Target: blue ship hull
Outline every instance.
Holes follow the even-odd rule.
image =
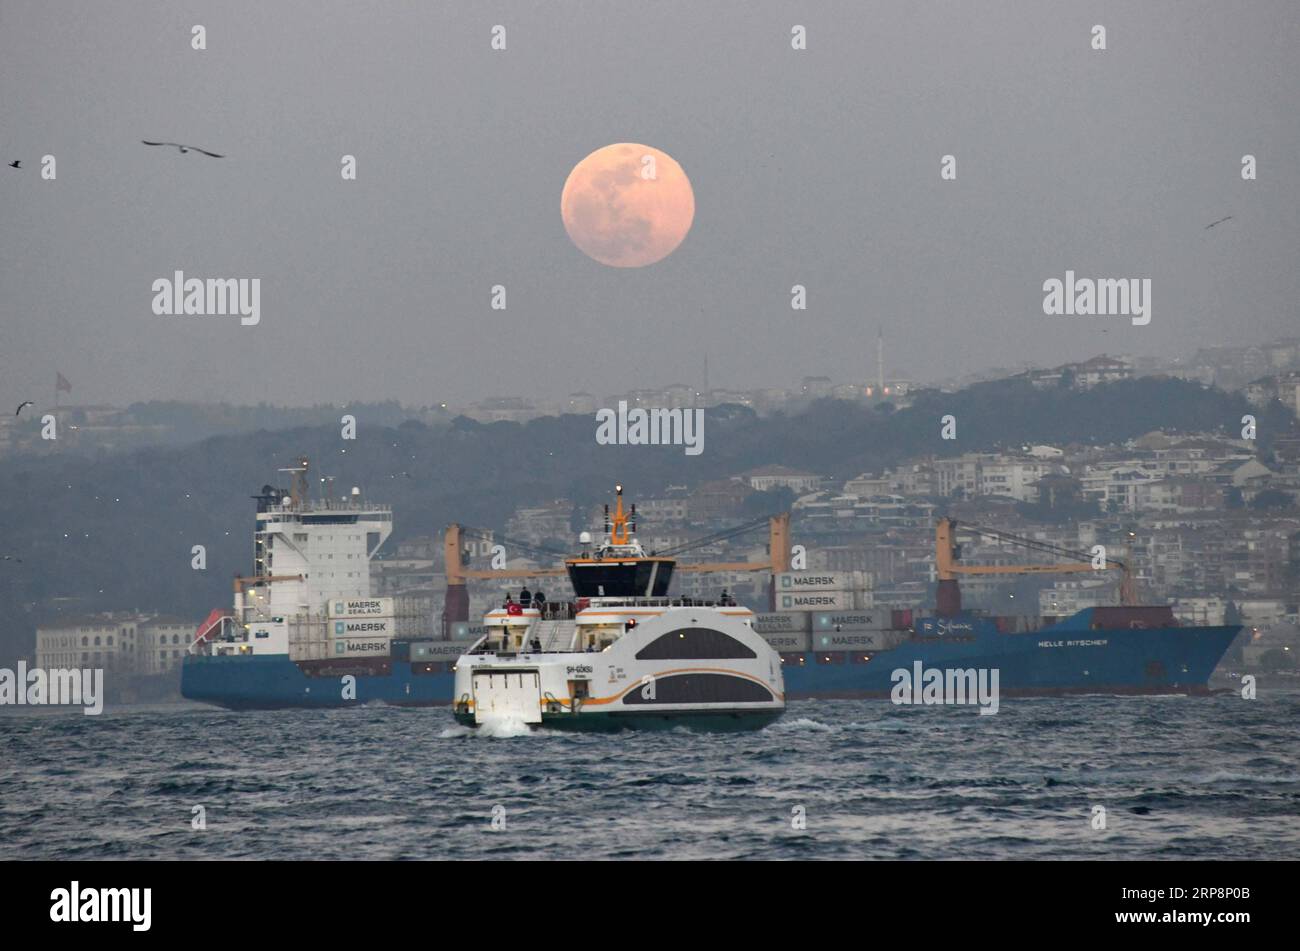
[[[1241,628],[1237,626],[1203,627],[1111,628],[1095,626],[1091,609],[1032,632],[1002,633],[995,620],[966,615],[955,619],[926,618],[918,622],[916,636],[888,651],[869,653],[810,653],[788,656],[783,669],[787,699],[888,697],[894,686],[893,672],[901,668],[912,672],[918,662],[925,669],[997,669],[1002,696],[1046,696],[1068,694],[1146,694],[1207,693],[1209,678]]]
[[[1126,694],[1204,693],[1209,677],[1239,631],[1238,626],[1131,628],[1100,627],[1090,609],[1034,632],[1002,633],[994,619],[963,615],[956,618],[919,618],[914,635],[888,651],[782,653],[787,699],[889,697],[894,685],[893,672],[901,668],[998,670],[1001,696],[1044,696],[1077,693]],[[455,677],[447,665],[430,672],[426,663],[415,664],[395,659],[383,665],[382,672],[355,674],[355,696],[345,699],[340,671],[305,668],[284,655],[186,657],[182,674],[182,693],[184,697],[233,709],[338,707],[377,702],[414,706],[450,704]]]
[[[231,709],[318,708],[343,707],[376,702],[408,706],[446,705],[450,703],[455,675],[448,670],[429,673],[415,673],[413,663],[392,661],[390,673],[356,674],[354,698],[345,699],[341,674],[313,675],[284,655],[244,656],[187,656],[182,669],[181,693],[185,698],[214,704]]]

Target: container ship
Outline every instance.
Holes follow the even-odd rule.
[[[771,518],[768,563],[679,564],[674,552],[646,553],[635,542],[635,506],[623,517],[620,490],[613,524],[594,551],[587,538],[562,567],[521,570],[467,569],[462,563],[461,526],[448,526],[444,540],[448,585],[442,631],[468,631],[467,581],[565,575],[573,595],[539,604],[509,601],[489,612],[472,640],[433,636],[434,620],[404,610],[400,598],[372,597],[368,565],[392,530],[392,510],[363,499],[356,488],[347,498],[312,500],[307,495],[306,459],[293,468],[289,491],[267,486],[257,496],[253,575],[235,579],[233,609],[213,611],[197,631],[182,667],[182,696],[230,708],[335,707],[377,702],[400,705],[448,705],[465,722],[478,722],[478,683],[490,692],[483,703],[533,723],[579,726],[649,725],[679,713],[733,717],[738,727],[771,718],[787,699],[891,697],[898,670],[997,670],[1001,696],[1207,693],[1209,677],[1241,628],[1182,625],[1167,606],[1136,606],[1128,566],[1111,559],[1099,569],[1121,571],[1121,606],[1088,608],[1063,618],[995,617],[962,608],[960,575],[1096,571],[1088,557],[1023,538],[1027,547],[1067,559],[1051,565],[964,565],[956,537],[969,527],[941,518],[936,525],[937,606],[930,612],[854,607],[823,588],[826,576],[789,570],[789,514]],[[644,638],[617,643],[642,623],[648,634],[680,634],[680,638],[735,651],[721,636],[756,654],[742,670],[722,655],[676,659],[696,675],[654,698],[682,695],[681,708],[660,710],[636,703],[645,673],[660,685],[666,666],[640,671],[637,657],[622,663],[617,657]],[[756,614],[720,593],[715,600],[674,597],[668,592],[675,571],[770,571],[769,612]],[[764,686],[768,697],[719,680],[704,686],[705,667]],[[491,680],[494,664],[499,675],[535,671],[537,679]],[[978,529],[1014,542],[1015,535]]]
[[[266,485],[256,496],[252,575],[234,579],[233,608],[213,610],[199,628],[182,664],[181,692],[184,697],[233,709],[348,706],[370,702],[418,706],[450,703],[453,665],[467,645],[432,638],[429,620],[404,607],[400,598],[371,597],[370,563],[392,531],[392,508],[365,500],[357,487],[346,498],[310,498],[307,458],[300,458],[296,466],[283,470],[292,480],[288,490]]]
[[[931,613],[884,609],[790,612],[757,615],[754,624],[782,658],[789,699],[893,697],[896,671],[997,670],[1002,696],[1046,696],[1076,694],[1210,694],[1208,679],[1242,628],[1238,626],[1186,626],[1177,620],[1170,605],[1137,605],[1134,581],[1127,563],[1073,551],[990,528],[960,525],[950,518],[939,518],[935,534],[936,607]],[[963,575],[1091,573],[1117,570],[1121,605],[1090,607],[1064,617],[994,616],[963,609],[958,578]],[[962,565],[957,535],[964,530],[1061,559],[1052,564]],[[795,581],[801,576],[785,574],[782,580]]]

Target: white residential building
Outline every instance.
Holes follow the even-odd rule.
[[[757,491],[766,491],[780,487],[789,488],[797,494],[814,491],[820,487],[821,477],[813,473],[798,470],[782,465],[767,465],[743,473],[737,478]]]

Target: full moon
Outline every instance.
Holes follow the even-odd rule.
[[[574,167],[564,185],[561,198],[561,213],[564,226],[575,245],[594,260],[613,267],[639,267],[653,264],[668,256],[681,244],[692,225],[695,207],[693,191],[684,170],[672,157],[657,148],[635,143],[614,143],[592,152]]]

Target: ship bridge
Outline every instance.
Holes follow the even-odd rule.
[[[635,505],[626,514],[623,507],[623,486],[616,485],[616,508],[612,517],[606,504],[604,533],[600,544],[592,547],[590,536],[585,531],[579,540],[584,549],[583,555],[564,561],[576,598],[632,597],[666,597],[676,563],[675,558],[647,555],[636,538]]]
[[[348,496],[310,498],[307,483],[308,460],[303,456],[295,467],[283,470],[293,475],[292,488],[287,491],[268,485],[254,498],[257,502],[253,576],[241,580],[246,593],[243,607],[259,615],[287,616],[320,613],[329,599],[363,599],[371,596],[369,563],[392,532],[392,507],[364,499],[359,488],[353,488]]]

